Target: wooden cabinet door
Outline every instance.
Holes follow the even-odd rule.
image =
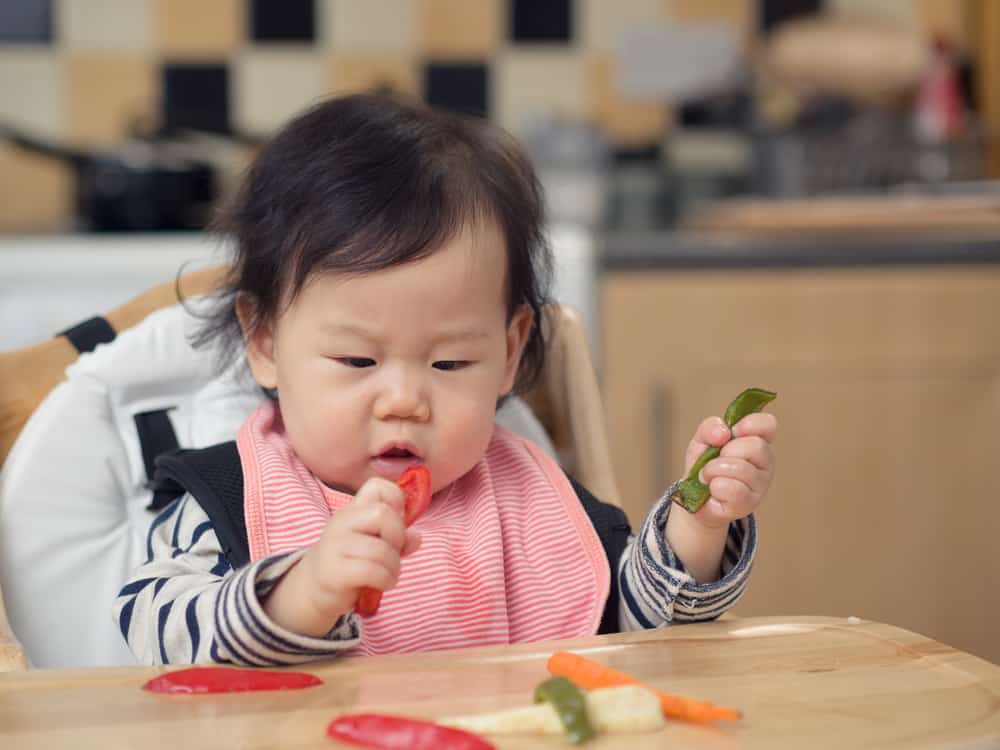
[[[1000,266],[797,270],[686,271],[609,274],[603,285],[603,386],[617,482],[633,525],[681,470],[685,447],[702,417],[720,413],[735,394],[749,385],[777,390],[778,399],[767,408],[779,417],[775,482],[758,515],[760,546],[749,591],[737,607],[737,614],[812,614],[856,616],[906,627],[1000,663],[1000,348]]]

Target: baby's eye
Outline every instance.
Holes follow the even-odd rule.
[[[446,360],[434,362],[432,366],[436,369],[444,371],[451,371],[461,369],[469,365],[470,361],[456,360]]]
[[[374,366],[376,363],[374,359],[361,357],[338,357],[337,361],[347,366],[355,368],[365,368]]]

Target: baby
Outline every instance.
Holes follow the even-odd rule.
[[[341,654],[380,654],[566,638],[713,618],[732,605],[745,588],[756,544],[752,512],[766,493],[772,475],[773,414],[752,414],[730,429],[716,416],[701,422],[687,450],[688,468],[707,445],[721,446],[721,454],[701,471],[713,498],[694,515],[661,498],[634,536],[622,511],[595,498],[536,446],[494,422],[499,402],[530,387],[544,362],[545,344],[541,321],[552,261],[545,239],[542,193],[531,165],[514,140],[490,123],[383,96],[357,95],[325,101],[293,120],[263,148],[220,226],[235,239],[236,254],[229,282],[200,340],[222,343],[230,359],[243,357],[267,397],[232,442],[160,461],[184,492],[156,518],[149,533],[147,561],[121,591],[114,610],[122,633],[143,663],[289,664]],[[400,475],[417,464],[430,470],[432,499],[425,513],[410,527],[403,525]],[[355,603],[365,587],[385,592],[376,615],[359,615]]]

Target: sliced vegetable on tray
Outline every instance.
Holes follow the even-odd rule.
[[[172,694],[198,694],[300,689],[323,684],[321,679],[311,674],[291,671],[271,671],[260,669],[248,669],[224,667],[192,667],[179,670],[167,672],[149,680],[143,685],[143,689],[153,692]]]
[[[647,690],[635,685],[583,691],[587,720],[596,733],[629,733],[659,731],[665,724],[657,697]],[[553,703],[546,702],[534,705],[507,709],[490,713],[446,717],[439,720],[441,724],[483,734],[496,735],[520,734],[535,735],[562,735],[566,733],[566,727]]]
[[[534,698],[536,704],[549,703],[555,711],[570,742],[577,745],[593,737],[595,733],[590,721],[584,694],[578,686],[566,678],[557,676],[545,681],[536,687]]]
[[[332,739],[378,750],[495,750],[493,745],[484,739],[464,730],[445,726],[431,721],[381,714],[351,714],[338,717],[328,726],[327,735]]]
[[[734,709],[721,707],[711,703],[687,697],[671,694],[642,684],[635,678],[627,673],[613,669],[575,653],[560,651],[551,655],[547,664],[548,671],[554,675],[567,677],[581,687],[596,692],[598,688],[629,685],[636,686],[656,698],[665,717],[699,723],[709,723],[720,720],[740,720],[742,713]]]

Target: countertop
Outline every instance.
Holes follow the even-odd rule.
[[[665,231],[653,232],[606,233],[598,237],[597,246],[601,269],[612,271],[636,271],[660,269],[700,269],[928,265],[1000,263],[1000,232],[845,233],[834,235],[765,235],[728,232]]]

